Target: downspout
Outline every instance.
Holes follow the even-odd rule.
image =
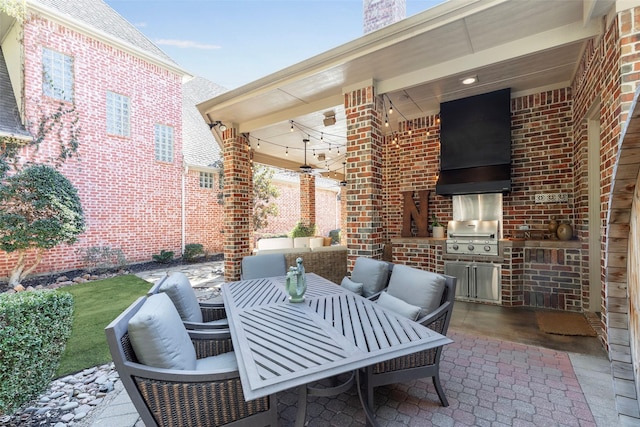
[[[181,253],[184,254],[186,243],[186,177],[188,173],[189,168],[187,164],[183,161],[184,166],[184,170],[181,179]]]

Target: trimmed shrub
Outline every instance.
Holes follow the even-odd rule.
[[[69,293],[44,290],[43,291],[23,292],[12,294],[0,294],[0,414],[12,413],[25,403],[33,399],[46,390],[53,379],[72,329],[73,297]]]
[[[194,262],[198,260],[198,258],[205,257],[207,252],[205,252],[202,244],[193,243],[191,244],[186,244],[183,255],[183,259],[187,262]]]
[[[156,262],[163,264],[165,264],[169,263],[173,260],[174,252],[172,251],[161,250],[160,254],[156,254],[152,255],[152,259]]]
[[[301,223],[303,222],[298,222],[294,228],[290,233],[290,237],[294,238],[299,237],[311,237],[316,234],[317,228],[315,224],[308,225]]]

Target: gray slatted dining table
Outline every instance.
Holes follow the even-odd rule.
[[[450,339],[406,318],[400,316],[313,273],[306,273],[307,289],[303,303],[291,303],[285,288],[285,276],[229,282],[223,285],[223,297],[245,398],[251,400],[299,386],[302,394],[305,385],[397,357],[451,343]],[[297,425],[303,425],[305,412],[299,406]],[[302,403],[306,405],[306,393]]]

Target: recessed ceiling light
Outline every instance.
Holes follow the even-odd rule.
[[[473,75],[475,76],[471,76],[461,79],[462,84],[467,85],[473,84],[477,82],[478,80],[477,76]]]

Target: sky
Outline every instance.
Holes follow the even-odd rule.
[[[147,37],[189,73],[203,77],[228,89],[233,89],[248,83],[363,36],[363,0],[104,0],[107,4],[140,30]],[[406,17],[414,15],[442,2],[442,0],[406,0]]]

